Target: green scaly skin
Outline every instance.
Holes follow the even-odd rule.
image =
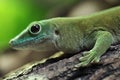
[[[82,17],[62,18],[55,18],[39,21],[32,22],[25,30],[16,37],[11,40],[10,43],[11,46],[16,49],[20,49],[24,50],[27,49],[38,50],[42,52],[49,51],[47,52],[51,51],[55,52],[62,51],[65,53],[76,53],[81,51],[82,50],[90,50],[86,52],[85,51],[83,57],[80,58],[81,63],[77,65],[78,67],[81,66],[85,66],[91,63],[95,62],[99,62],[101,55],[106,52],[106,51],[110,46],[111,44],[115,44],[119,42],[120,40],[120,6],[119,6],[117,7],[100,12],[96,13],[92,15]],[[36,24],[40,26],[40,29],[38,33],[34,34],[34,33],[30,31],[32,26]]]

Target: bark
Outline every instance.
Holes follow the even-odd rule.
[[[96,64],[92,64],[86,67],[83,67],[77,68],[74,66],[80,62],[78,58],[82,56],[82,53],[79,53],[74,55],[59,57],[61,58],[47,60],[45,63],[38,62],[32,63],[34,64],[29,64],[13,72],[12,72],[6,76],[1,79],[6,80],[104,80],[120,80],[120,45],[114,45],[116,46],[111,46],[109,50],[102,56],[100,62]]]

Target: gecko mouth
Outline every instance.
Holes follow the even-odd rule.
[[[28,39],[23,39],[25,38],[21,39],[17,38],[19,39],[12,39],[9,43],[12,48],[17,49],[25,49],[26,47],[26,49],[29,48],[30,48],[36,45],[45,43],[48,39],[49,40],[50,39],[44,36],[40,36],[42,37],[39,36],[37,37],[30,38]]]

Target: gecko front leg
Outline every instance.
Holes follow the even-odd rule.
[[[85,66],[91,63],[95,62],[99,62],[101,55],[106,52],[106,51],[110,46],[112,43],[112,34],[110,32],[106,31],[96,31],[98,32],[94,32],[95,37],[94,35],[95,41],[96,41],[94,46],[90,51],[86,52],[85,51],[83,57],[80,58],[81,63],[77,64],[76,67]]]

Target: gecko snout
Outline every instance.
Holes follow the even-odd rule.
[[[12,47],[14,43],[14,40],[13,39],[9,41],[9,45]]]

